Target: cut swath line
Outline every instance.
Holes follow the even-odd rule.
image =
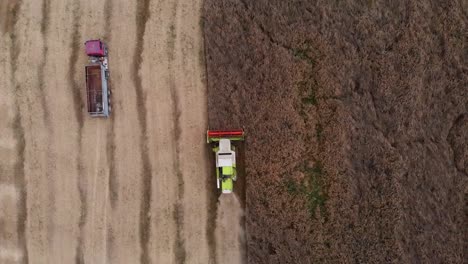
[[[169,87],[173,110],[172,110],[174,130],[173,133],[173,143],[175,147],[175,155],[174,170],[176,173],[178,183],[177,194],[177,200],[174,211],[174,216],[176,224],[176,237],[174,251],[175,259],[176,263],[186,263],[186,255],[185,242],[182,236],[183,232],[184,214],[183,210],[184,188],[184,183],[183,174],[180,167],[180,143],[179,141],[181,133],[180,117],[181,113],[179,100],[176,88],[173,63],[175,56],[175,41],[177,38],[177,33],[175,25],[175,20],[178,8],[178,1],[175,1],[172,10],[172,19],[167,36],[167,53],[169,60]]]
[[[43,0],[42,5],[42,10],[41,31],[43,47],[41,62],[40,66],[38,68],[38,89],[40,94],[41,106],[44,112],[44,122],[49,131],[47,134],[49,135],[51,134],[49,114],[46,101],[44,90],[45,71],[48,54],[47,40],[48,34],[48,29],[50,21],[49,9],[50,7],[50,0]]]
[[[15,90],[15,103],[16,107],[15,116],[13,124],[13,128],[17,144],[17,156],[18,158],[16,163],[14,172],[15,176],[15,183],[17,187],[22,188],[19,202],[18,203],[18,218],[17,231],[20,245],[22,248],[22,252],[27,257],[23,259],[24,263],[28,264],[28,250],[26,240],[26,232],[25,232],[28,215],[27,208],[27,195],[25,181],[25,173],[24,169],[25,159],[25,154],[24,154],[26,146],[24,129],[22,123],[19,104],[21,100],[20,95],[20,91],[21,87],[17,84],[15,76],[17,69],[18,57],[20,52],[20,48],[17,42],[16,27],[18,17],[17,15],[22,5],[22,1],[17,1],[11,12],[12,19],[9,28],[13,29],[10,35],[11,41],[10,52],[11,74],[11,83]]]
[[[119,185],[115,168],[115,154],[116,142],[115,127],[116,109],[114,106],[112,113],[109,118],[109,126],[107,138],[108,138],[106,149],[107,149],[107,153],[109,172],[108,184],[109,198],[110,204],[112,209],[114,209],[118,200],[118,187]],[[113,0],[106,0],[104,6],[105,32],[104,39],[109,45],[111,42],[111,19],[113,7]],[[109,86],[111,90],[113,89],[112,82],[112,76],[109,80]],[[113,246],[108,246],[111,248]],[[112,47],[112,45],[109,46]]]
[[[106,200],[108,200],[111,208],[111,218],[112,216],[112,211],[116,206],[118,199],[118,180],[115,165],[115,157],[116,139],[115,128],[116,108],[114,107],[109,120],[110,124],[108,130],[106,147],[109,171],[108,176],[108,188],[106,188]],[[113,8],[113,0],[106,0],[104,4],[105,34],[103,38],[110,46],[110,52],[112,52],[111,35],[111,27]],[[105,242],[106,248],[106,259],[109,264],[111,259],[112,259],[114,238],[113,239],[112,223],[108,223],[107,212],[107,206],[106,204],[104,214],[104,221],[107,226],[104,232],[106,232],[106,238]],[[109,84],[111,92],[113,88],[112,83],[112,77],[110,77]],[[104,264],[107,261],[103,261]]]
[[[147,124],[146,101],[143,90],[141,77],[139,73],[142,63],[143,43],[146,26],[150,13],[149,8],[150,2],[149,0],[137,1],[136,29],[136,44],[133,61],[133,69],[134,83],[136,95],[136,100],[138,112],[138,119],[140,127],[140,142],[142,166],[142,184],[143,188],[142,197],[140,208],[140,222],[139,229],[141,253],[140,261],[143,264],[151,263],[148,248],[150,237],[150,217],[149,212],[151,207],[152,185],[152,169],[148,152]]]
[[[49,109],[47,106],[46,99],[45,83],[46,75],[46,63],[49,56],[47,40],[49,36],[50,12],[50,0],[43,0],[42,3],[41,34],[42,40],[42,56],[40,65],[38,68],[38,88],[41,105],[43,112],[43,120],[45,127],[47,130],[46,137],[47,147],[46,164],[51,164],[52,163],[50,138],[53,137],[53,131],[51,127],[51,123]],[[50,206],[50,216],[55,214],[55,191],[49,191],[47,201]],[[45,174],[50,176],[47,177],[47,185],[52,188],[54,185],[53,176],[52,178],[48,165]],[[49,240],[52,236],[53,229],[48,230],[48,234]],[[49,226],[53,226],[53,216],[49,220]]]
[[[72,39],[71,44],[71,53],[69,59],[69,71],[68,73],[70,82],[70,86],[72,89],[72,94],[73,104],[75,107],[75,118],[78,123],[77,140],[77,145],[78,147],[76,160],[77,164],[77,175],[82,175],[83,168],[82,153],[82,141],[81,137],[84,121],[82,110],[82,98],[79,84],[76,80],[76,65],[80,48],[80,33],[81,27],[80,25],[81,9],[80,3],[77,1],[73,3]],[[77,187],[79,195],[80,205],[81,203],[79,222],[78,224],[79,232],[75,255],[75,263],[84,263],[83,241],[84,233],[84,228],[87,218],[88,205],[86,199],[85,183],[82,177],[78,177],[78,185]]]

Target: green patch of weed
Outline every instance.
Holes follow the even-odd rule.
[[[292,49],[293,56],[299,59],[303,60],[309,64],[309,65],[314,66],[316,65],[316,63],[315,59],[308,55],[309,49],[308,47],[305,49],[296,48],[298,49]]]
[[[305,95],[305,96],[301,98],[301,102],[304,104],[315,105],[317,105],[318,101],[318,99],[316,95],[317,85],[318,85],[316,80],[312,78],[309,78],[309,79],[298,82],[297,84],[300,94]]]
[[[285,184],[287,190],[289,194],[293,195],[297,195],[301,193],[301,190],[300,185],[297,184],[294,180],[290,179],[288,179]]]
[[[324,171],[322,166],[320,162],[316,162],[316,163],[313,167],[303,166],[303,172],[306,176],[302,182],[298,183],[291,179],[287,180],[285,184],[286,189],[289,194],[294,196],[299,195],[306,199],[307,209],[311,217],[315,218],[316,211],[319,209],[322,215],[326,215],[325,206],[327,198],[325,187]]]
[[[302,99],[302,103],[305,104],[316,105],[317,103],[317,99],[315,93],[315,92],[313,89],[308,96],[303,98]]]
[[[323,127],[321,123],[318,123],[316,126],[315,131],[316,129],[316,136],[319,141],[322,140],[323,136]]]

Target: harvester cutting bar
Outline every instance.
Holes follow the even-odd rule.
[[[207,133],[207,142],[219,141],[221,139],[226,138],[224,139],[239,140],[244,140],[244,131],[241,129],[237,130],[208,130]]]
[[[208,136],[211,137],[215,137],[232,136],[242,136],[244,135],[244,131],[242,130],[222,131],[221,131],[215,130],[217,131],[208,131]]]

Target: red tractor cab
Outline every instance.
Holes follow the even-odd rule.
[[[86,52],[88,56],[97,57],[105,57],[107,54],[107,48],[105,44],[100,40],[89,40],[85,42]]]

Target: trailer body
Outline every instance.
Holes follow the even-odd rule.
[[[101,40],[90,40],[85,43],[86,48],[86,52],[89,58],[89,63],[85,67],[87,102],[87,109],[89,114],[94,117],[108,117],[111,111],[110,98],[110,91],[108,82],[109,76],[108,64],[107,49],[106,45]]]
[[[110,113],[109,104],[109,92],[107,78],[108,80],[107,70],[102,64],[97,63],[85,66],[86,76],[87,100],[88,112],[91,116],[100,117],[108,117]]]

